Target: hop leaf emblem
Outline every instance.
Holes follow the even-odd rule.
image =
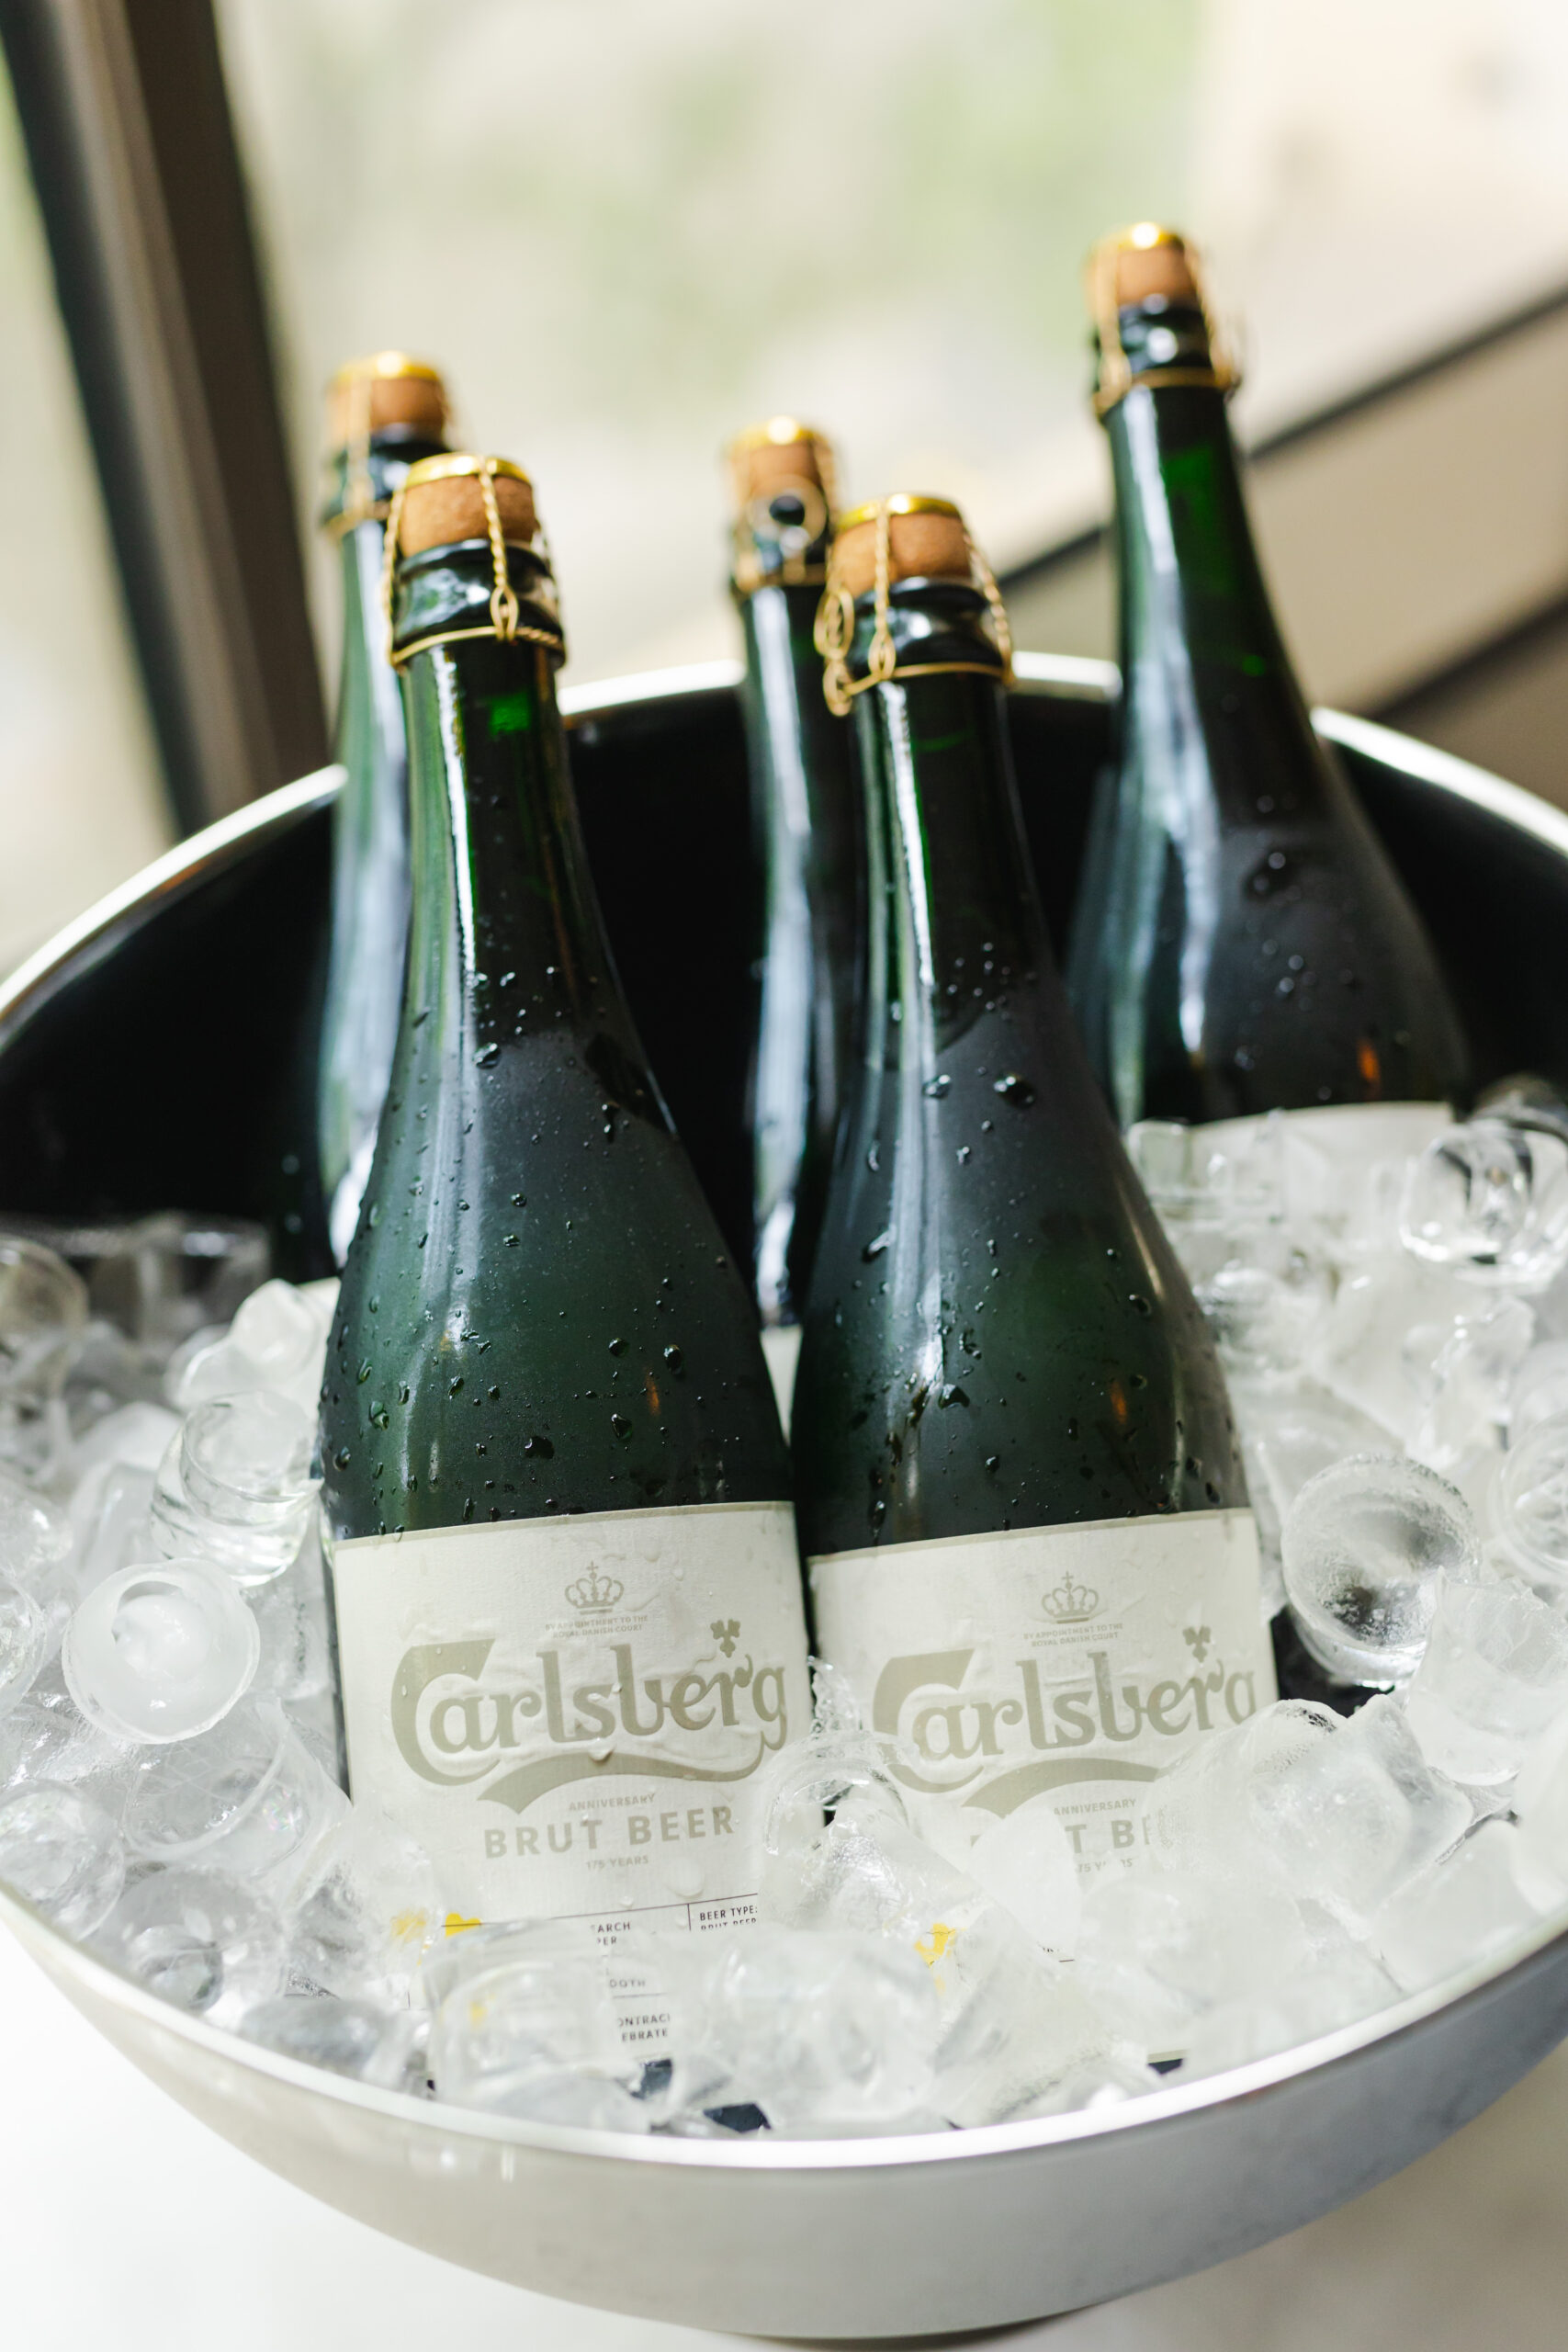
[[[1213,1642],[1212,1629],[1205,1624],[1183,1627],[1183,1636],[1192,1652],[1197,1663],[1203,1664]]]
[[[710,1630],[724,1656],[728,1657],[733,1655],[737,1645],[740,1630],[739,1622],[733,1620],[712,1622]]]

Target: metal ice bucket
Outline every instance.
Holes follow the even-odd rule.
[[[869,2337],[976,2329],[1069,2310],[1204,2267],[1313,2219],[1414,2160],[1500,2095],[1568,2032],[1568,1926],[1545,1926],[1445,1988],[1284,2054],[1107,2111],[908,2139],[690,2142],[627,2138],[490,2119],[342,2081],[219,2033],[124,1984],[13,1900],[0,1913],[62,1989],[135,2064],[224,2136],[334,2206],[446,2258],[552,2295],[707,2328],[795,2337]],[[309,1043],[325,910],[330,773],[288,788],[187,842],[73,926],[0,988],[0,1209],[97,1216],[175,1205],[270,1218],[286,1271],[317,1270],[308,1149]],[[730,1230],[745,1218],[747,1172],[740,1115],[760,899],[750,852],[735,671],[724,667],[632,680],[570,697],[581,797],[606,915],[651,1057]],[[1427,921],[1464,1006],[1483,1080],[1519,1068],[1568,1075],[1568,819],[1516,788],[1375,726],[1321,714]],[[1011,716],[1029,830],[1049,916],[1060,937],[1116,679],[1103,665],[1023,657]]]

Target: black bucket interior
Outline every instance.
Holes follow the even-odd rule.
[[[277,1270],[299,1277],[329,1271],[313,1171],[313,1062],[328,916],[330,815],[319,808],[259,837],[220,868],[149,901],[112,946],[84,949],[12,1023],[0,1049],[0,1208],[63,1218],[124,1216],[174,1205],[256,1219],[273,1227]],[[734,690],[720,687],[617,707],[573,727],[573,754],[583,821],[610,934],[651,1061],[732,1247],[749,1249],[750,1164],[745,1114],[749,1057],[758,1001],[762,891],[752,852],[739,707]],[[1480,1081],[1522,1068],[1568,1080],[1568,856],[1509,819],[1378,757],[1345,752],[1356,786],[1430,927],[1469,1027]],[[1011,697],[1011,726],[1028,834],[1053,937],[1063,938],[1077,878],[1093,778],[1108,752],[1111,712],[1100,700],[1024,688]]]

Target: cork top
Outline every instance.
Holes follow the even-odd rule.
[[[1145,221],[1106,236],[1091,250],[1086,268],[1086,290],[1098,347],[1100,375],[1093,405],[1102,420],[1134,385],[1204,385],[1228,393],[1240,379],[1211,318],[1199,259],[1179,232]]]
[[[782,492],[815,490],[818,499],[806,498],[806,506],[831,508],[834,482],[833,452],[824,435],[789,416],[779,416],[737,435],[727,447],[737,509],[743,513],[756,502],[768,503]]]
[[[888,512],[888,584],[910,578],[954,578],[969,583],[974,577],[971,543],[960,511],[951,501],[900,492],[881,503]],[[835,582],[853,599],[870,591],[875,583],[878,506],[874,504],[853,509],[840,518],[833,557]]]
[[[400,352],[387,351],[346,363],[333,379],[327,391],[327,435],[330,448],[344,448],[377,433],[395,428],[437,443],[445,441],[449,408],[439,371]]]
[[[480,474],[490,474],[504,541],[531,548],[538,526],[532,484],[522,469],[507,459],[465,453],[450,453],[423,459],[410,469],[402,488],[396,551],[407,557],[434,547],[490,537],[490,526]]]
[[[1160,297],[1170,303],[1201,308],[1201,295],[1184,236],[1173,230],[1145,221],[1121,232],[1105,241],[1100,251],[1107,252],[1113,295],[1119,309]]]

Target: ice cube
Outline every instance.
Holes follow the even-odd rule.
[[[0,1717],[0,1786],[35,1785],[44,1781],[77,1789],[96,1799],[118,1823],[134,1767],[133,1752],[110,1740],[83,1719],[61,1681],[55,1688],[56,1664],[45,1668],[27,1697]]]
[[[344,1997],[360,1995],[397,2001],[406,1998],[416,1972],[441,1935],[444,1908],[435,1871],[424,1849],[374,1805],[363,1800],[345,1809],[316,1846],[290,1892],[288,1922],[295,1965],[308,1980]]]
[[[319,1403],[327,1328],[315,1304],[289,1283],[275,1280],[263,1284],[244,1301],[229,1329],[184,1352],[170,1367],[168,1395],[178,1409],[186,1413],[203,1402],[232,1398],[246,1392],[263,1390],[282,1394],[312,1417]]]
[[[268,1999],[247,2010],[238,2022],[243,2037],[303,2064],[314,2065],[389,2089],[417,2091],[424,2086],[428,2019],[405,2012],[388,2011],[366,2001],[346,2000],[332,1996],[292,1996]]]
[[[1408,1883],[1373,1915],[1371,1925],[1373,1942],[1393,1977],[1405,1991],[1415,1991],[1494,1955],[1539,1922],[1544,1905],[1525,1891],[1532,1883],[1530,1858],[1517,1828],[1501,1820],[1488,1820],[1452,1854]]]
[[[65,1630],[61,1659],[67,1687],[85,1718],[113,1738],[130,1743],[182,1741],[209,1730],[236,1704],[254,1679],[262,1645],[255,1620],[231,1579],[205,1561],[173,1561],[126,1568],[98,1583],[79,1606]]]
[[[594,2128],[646,2132],[652,2122],[649,2109],[633,2098],[615,2012],[593,1935],[586,1926],[574,1921],[544,1921],[458,1938],[457,1980],[440,2003],[431,2032],[430,2066],[437,2098],[492,2112]]]
[[[1549,1591],[1568,1598],[1568,1419],[1550,1419],[1531,1426],[1506,1455],[1493,1494],[1494,1515],[1506,1546],[1524,1563],[1533,1580]]]
[[[1258,1992],[1306,1968],[1312,1955],[1299,1908],[1281,1887],[1253,1879],[1169,1871],[1102,1874],[1087,1894],[1076,1971],[1086,1995],[1117,2031],[1159,2056],[1184,2049],[1196,2018],[1206,2010]]]
[[[299,1553],[314,1513],[316,1485],[309,1474],[315,1430],[304,1412],[288,1398],[263,1390],[234,1398],[208,1402],[194,1408],[160,1467],[151,1512],[158,1547],[171,1557],[204,1556],[215,1560],[243,1585],[261,1583],[287,1569]]]
[[[884,1938],[832,1929],[797,1930],[761,1924],[725,1938],[705,1960],[695,2022],[696,2051],[677,2041],[671,2102],[691,2108],[755,2103],[776,2131],[888,2127],[930,2106],[942,2015],[930,1972],[918,1954]]]
[[[1066,1972],[964,1871],[936,1853],[871,1788],[852,1791],[813,1840],[777,1856],[763,1881],[764,1905],[785,1925],[880,1934],[917,1955],[929,1968],[943,2015],[934,2102],[938,2111],[958,2124],[997,2120],[1020,2110],[1072,2069],[1101,2053],[1110,2038]]]
[[[1302,1487],[1314,1473],[1353,1453],[1384,1449],[1387,1435],[1376,1423],[1320,1384],[1304,1378],[1253,1381],[1231,1379],[1232,1406],[1243,1448],[1249,1496],[1257,1517],[1267,1592],[1263,1611],[1266,1623],[1286,1603],[1280,1547],[1282,1521]]]
[[[78,1550],[72,1566],[72,1581],[78,1596],[84,1598],[116,1571],[157,1556],[150,1522],[154,1476],[152,1471],[106,1461],[79,1487],[72,1503],[73,1520],[78,1533]]]
[[[1414,1257],[1450,1270],[1463,1280],[1542,1292],[1568,1267],[1568,1144],[1561,1136],[1524,1129],[1495,1118],[1483,1118],[1449,1130],[1431,1143],[1408,1170],[1401,1208],[1400,1238]]]
[[[307,1871],[317,1843],[343,1820],[348,1804],[273,1700],[244,1699],[209,1731],[148,1751],[138,1768],[124,1811],[124,1832],[130,1849],[144,1860],[170,1863],[213,1864],[286,1898]]]
[[[1351,1951],[1336,1962],[1316,1963],[1293,1977],[1208,2011],[1193,2023],[1182,2068],[1183,2079],[1215,2074],[1306,2042],[1371,2015],[1398,2000],[1400,1988],[1369,1953]]]
[[[1509,1423],[1510,1442],[1516,1445],[1540,1421],[1568,1419],[1568,1340],[1555,1338],[1543,1340],[1530,1349],[1515,1369],[1511,1385]]]
[[[68,1513],[17,1478],[0,1470],[0,1574],[39,1599],[58,1588],[60,1578],[75,1544],[75,1532]]]
[[[1530,1351],[1535,1317],[1522,1299],[1509,1296],[1487,1302],[1482,1312],[1441,1327],[1417,1326],[1406,1334],[1402,1353],[1423,1408],[1408,1443],[1413,1457],[1450,1476],[1480,1445],[1496,1448],[1508,1418],[1514,1374]]]
[[[43,1664],[50,1646],[50,1621],[36,1600],[7,1577],[0,1576],[0,1718],[27,1694]]]
[[[1296,1895],[1310,1895],[1355,1918],[1368,1913],[1457,1843],[1470,1825],[1470,1806],[1463,1793],[1431,1770],[1396,1702],[1379,1696],[1321,1738],[1256,1777],[1251,1816],[1258,1833]]]
[[[98,1420],[74,1448],[73,1463],[79,1482],[86,1482],[89,1474],[109,1464],[125,1464],[153,1472],[180,1430],[180,1418],[154,1402],[140,1401],[124,1406]]]
[[[1071,1841],[1048,1796],[1043,1794],[987,1826],[968,1850],[964,1866],[982,1889],[1008,1910],[1034,1941],[1064,1959],[1075,1950],[1081,1912],[1081,1885]]]
[[[251,1589],[247,1598],[260,1634],[261,1652],[254,1688],[273,1693],[292,1709],[324,1697],[330,1702],[332,1685],[327,1609],[320,1546],[315,1529],[310,1530],[296,1562],[280,1578]]]
[[[1435,1356],[1442,1337],[1429,1335],[1416,1351],[1406,1351],[1407,1335],[1419,1329],[1430,1335],[1447,1335],[1463,1317],[1478,1313],[1478,1293],[1446,1271],[1421,1265],[1398,1253],[1365,1259],[1339,1281],[1332,1306],[1311,1340],[1304,1364],[1314,1378],[1382,1427],[1404,1446],[1415,1436],[1431,1399],[1423,1394],[1421,1355]]]
[[[93,1254],[88,1278],[93,1311],[115,1324],[154,1359],[163,1358],[203,1325],[227,1324],[245,1297],[267,1278],[269,1250],[265,1231],[258,1226],[177,1212],[162,1212],[123,1226],[105,1227],[83,1239]]]
[[[1512,1792],[1512,1806],[1517,1816],[1522,1843],[1531,1860],[1564,1894],[1568,1894],[1568,1712],[1558,1715],[1533,1745],[1524,1759]]]
[[[0,1880],[68,1935],[79,1938],[93,1932],[116,1904],[125,1879],[126,1857],[113,1820],[104,1809],[81,1791],[44,1782],[13,1791],[0,1801]]]
[[[239,2027],[246,2014],[281,1992],[285,1974],[285,1948],[280,1922],[265,1896],[218,1868],[176,1868],[152,1871],[129,1886],[99,1928],[94,1941],[107,1959],[148,1991],[226,2030]]]
[[[1310,1340],[1327,1309],[1331,1294],[1326,1270],[1297,1246],[1284,1245],[1278,1250],[1233,1259],[1196,1285],[1196,1295],[1228,1371],[1252,1374],[1292,1372],[1299,1366]]]
[[[44,1483],[51,1476],[70,1440],[62,1397],[66,1377],[80,1349],[86,1322],[86,1291],[80,1278],[52,1250],[20,1236],[0,1232],[0,1454],[24,1477]]]
[[[1429,1762],[1454,1780],[1484,1786],[1506,1781],[1517,1772],[1527,1750],[1568,1702],[1568,1619],[1514,1579],[1443,1577],[1423,1664],[1404,1692],[1409,1722]]]
[[[1481,1561],[1473,1516],[1461,1495],[1425,1466],[1389,1455],[1357,1455],[1317,1474],[1301,1489],[1282,1526],[1281,1547],[1286,1588],[1295,1623],[1309,1654],[1336,1679],[1385,1687],[1407,1680],[1420,1661],[1436,1602],[1438,1575],[1475,1573]]]
[[[1149,1787],[1137,1804],[1132,1853],[1138,1862],[1206,1877],[1242,1873],[1278,1876],[1280,1867],[1265,1810],[1273,1784],[1337,1736],[1339,1720],[1329,1709],[1309,1702],[1289,1701],[1273,1703],[1245,1724],[1206,1737]]]

